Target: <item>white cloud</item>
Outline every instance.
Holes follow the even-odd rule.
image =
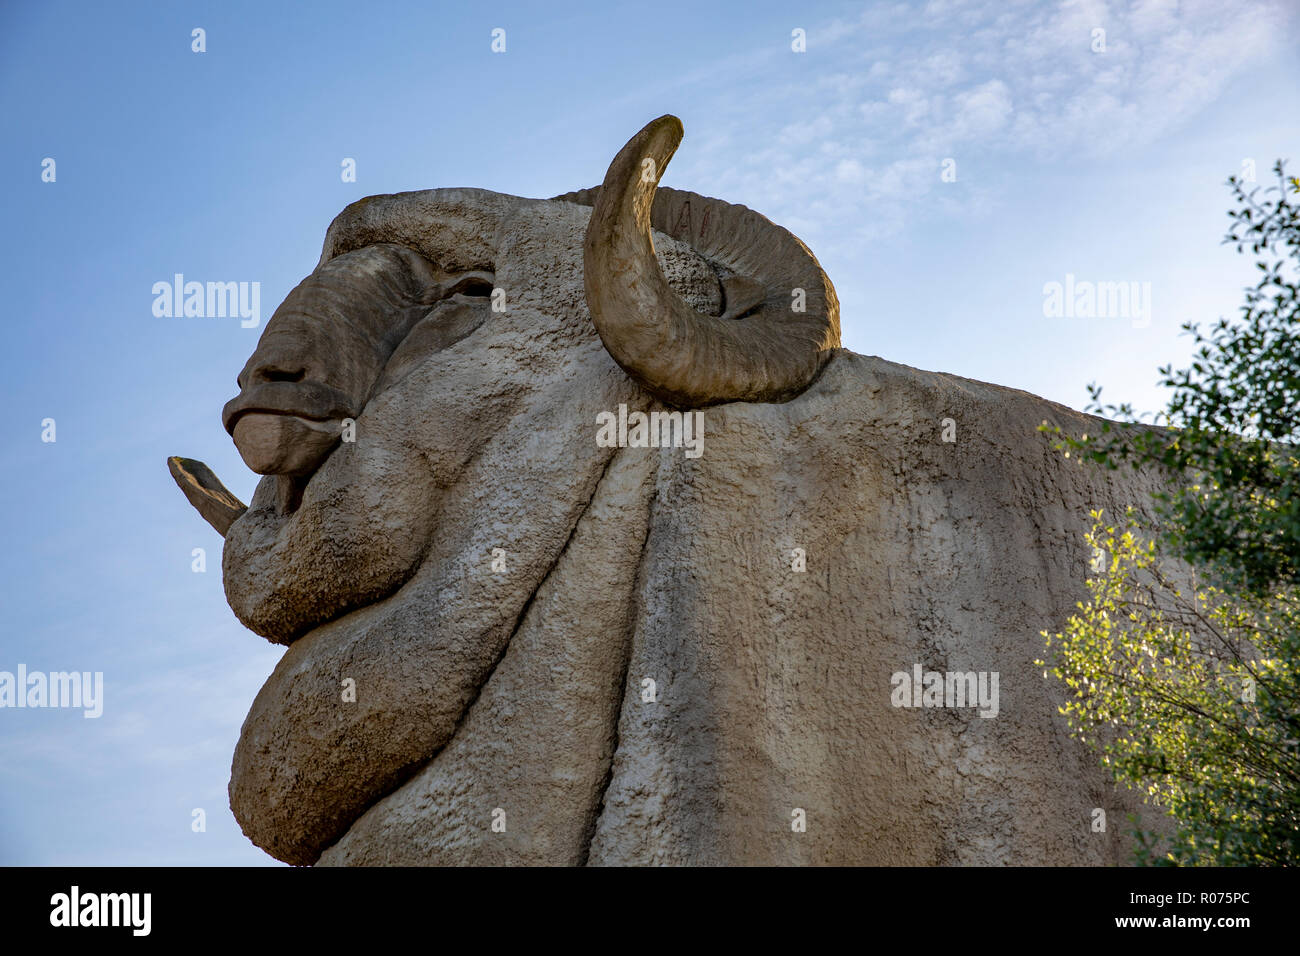
[[[837,180],[844,183],[860,184],[864,182],[867,176],[867,171],[857,159],[845,159],[838,162],[835,169],[835,175]]]
[[[715,194],[735,197],[787,223],[821,221],[817,232],[845,243],[886,234],[922,210],[911,208],[919,199],[950,216],[961,212],[939,186],[941,162],[951,156],[962,162],[991,161],[1002,155],[1069,161],[1129,153],[1171,133],[1216,99],[1228,82],[1283,49],[1295,16],[1277,0],[1146,0],[1134,3],[1076,0],[1047,4],[1032,0],[933,0],[926,4],[866,5],[859,17],[808,25],[809,52],[785,87],[765,87],[763,115],[733,113],[727,121],[746,124],[745,150],[727,155],[726,171],[680,169],[684,182],[703,178],[717,185]],[[1105,52],[1094,52],[1094,30],[1105,30]],[[754,67],[770,78],[771,60]],[[980,208],[987,208],[989,193],[979,193]]]
[[[903,121],[908,125],[916,126],[930,114],[930,103],[927,97],[918,89],[900,87],[890,91],[887,98],[888,102],[901,108]]]
[[[1012,112],[1012,100],[1007,86],[1002,80],[994,79],[975,88],[958,94],[955,98],[957,110],[951,135],[957,139],[970,139],[983,137],[1001,130],[1006,124]]]

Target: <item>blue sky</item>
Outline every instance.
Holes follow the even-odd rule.
[[[0,355],[8,409],[2,420],[6,517],[0,536],[4,597],[0,669],[103,671],[104,716],[85,720],[79,710],[0,710],[0,864],[243,864],[273,861],[243,837],[226,804],[230,759],[246,709],[281,652],[236,622],[221,594],[220,539],[186,504],[164,467],[170,453],[204,459],[244,501],[256,485],[219,421],[259,333],[233,318],[156,318],[151,287],[181,271],[191,280],[260,281],[262,322],[315,263],[329,220],[361,195],[444,186],[475,186],[539,198],[599,183],[614,152],[649,119],[670,111],[683,119],[687,135],[663,182],[748,205],[796,232],[818,256],[840,293],[845,346],[911,365],[997,382],[1081,408],[1090,380],[1146,409],[1161,405],[1154,369],[1191,352],[1180,323],[1236,314],[1251,262],[1218,243],[1227,224],[1225,179],[1253,158],[1261,184],[1278,156],[1300,167],[1300,16],[1290,4],[1248,0],[1202,2],[658,3],[549,3],[9,3],[0,8],[0,170],[5,346]],[[1151,283],[1151,319],[1045,317],[1043,286],[1071,274],[1079,280]],[[343,158],[356,159],[357,183],[340,181]],[[207,573],[191,571],[193,548],[206,548]],[[206,53],[191,52],[193,28],[206,30]],[[40,441],[44,418],[55,419],[57,442]],[[505,29],[506,52],[491,52],[492,29]],[[56,160],[56,181],[41,182],[43,158]],[[193,809],[206,810],[206,832],[191,831]],[[791,50],[793,29],[806,31],[806,52]]]

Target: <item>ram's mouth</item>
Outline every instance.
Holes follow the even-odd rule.
[[[337,389],[319,382],[297,380],[265,382],[242,390],[240,394],[225,405],[222,412],[222,421],[227,432],[237,440],[236,429],[243,418],[250,415],[274,416],[295,419],[305,423],[321,425],[355,416],[359,411],[350,397]]]
[[[266,408],[248,402],[234,408],[242,396],[226,406],[225,422],[243,459],[253,472],[275,479],[275,511],[285,517],[298,509],[308,482],[340,440],[346,415],[319,416]],[[205,520],[224,537],[233,523],[249,509],[225,487],[212,470],[201,461],[174,456],[168,459],[169,471],[187,498]]]
[[[316,419],[297,414],[265,411],[249,411],[240,416],[233,428],[234,442],[246,464],[257,474],[268,475],[306,477],[313,473],[341,435],[343,421],[338,418]]]
[[[222,409],[223,423],[248,467],[257,474],[277,477],[277,510],[286,515],[296,509],[307,482],[340,440],[344,419],[354,416],[353,402],[339,390],[317,382],[295,380],[265,382],[245,389]]]

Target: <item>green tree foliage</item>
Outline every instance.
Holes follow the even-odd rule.
[[[1045,635],[1056,654],[1050,673],[1072,693],[1062,710],[1074,736],[1094,748],[1119,782],[1143,791],[1149,802],[1167,811],[1178,824],[1171,840],[1140,833],[1139,862],[1187,865],[1287,865],[1300,861],[1300,685],[1296,682],[1300,654],[1300,602],[1295,592],[1277,592],[1264,598],[1230,596],[1213,587],[1180,586],[1166,575],[1167,562],[1154,539],[1147,539],[1131,511],[1119,528],[1108,526],[1095,510],[1089,539],[1099,568],[1088,581],[1089,596],[1060,634]]]
[[[1204,332],[1192,322],[1183,326],[1194,338],[1193,360],[1187,369],[1160,368],[1161,383],[1172,391],[1168,407],[1147,423],[1128,405],[1102,405],[1099,386],[1091,385],[1088,411],[1108,418],[1093,435],[1070,436],[1045,426],[1061,450],[1103,467],[1146,466],[1162,469],[1170,481],[1156,502],[1157,525],[1143,528],[1131,511],[1117,528],[1095,513],[1089,542],[1101,559],[1088,582],[1089,597],[1058,635],[1043,634],[1056,654],[1047,673],[1062,681],[1071,695],[1063,711],[1074,735],[1097,750],[1118,781],[1140,789],[1174,819],[1171,841],[1140,833],[1139,862],[1187,865],[1293,865],[1300,861],[1300,460],[1300,212],[1300,180],[1287,178],[1281,161],[1274,168],[1279,185],[1263,191],[1229,179],[1236,204],[1225,241],[1256,255],[1260,281],[1248,290],[1238,321],[1220,320]],[[1172,567],[1192,576],[1180,585],[1168,576]]]

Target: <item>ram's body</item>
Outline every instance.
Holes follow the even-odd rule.
[[[223,565],[228,598],[243,622],[289,649],[252,706],[234,757],[230,799],[245,833],[277,857],[296,863],[1124,863],[1123,817],[1138,807],[1065,732],[1058,693],[1032,663],[1082,595],[1088,560],[1081,542],[1091,508],[1145,507],[1153,486],[1146,476],[1076,467],[1035,431],[1043,420],[1086,431],[1085,416],[1027,394],[819,346],[797,393],[728,400],[725,389],[699,398],[670,369],[647,373],[614,344],[593,277],[592,192],[542,202],[471,190],[433,190],[354,203],[331,227],[321,265],[270,323],[226,420],[247,460],[267,473],[247,511],[225,506],[213,479],[187,477],[189,495],[227,536]],[[673,193],[672,236],[654,233],[656,258],[679,303],[726,321],[763,299],[735,277],[737,260],[699,252],[707,199]],[[600,414],[666,408],[703,408],[703,454],[693,459],[681,448],[608,447],[597,439]],[[307,424],[354,416],[356,439],[316,452],[306,425],[263,411],[312,379],[312,355],[327,363],[340,334],[360,339],[347,352],[376,356],[338,371]],[[971,708],[894,707],[892,674],[925,670],[999,674],[997,716]],[[779,370],[762,370],[763,387],[789,391]],[[349,297],[383,304],[358,320]],[[467,274],[505,295],[477,297]],[[1094,833],[1095,807],[1115,823]]]

